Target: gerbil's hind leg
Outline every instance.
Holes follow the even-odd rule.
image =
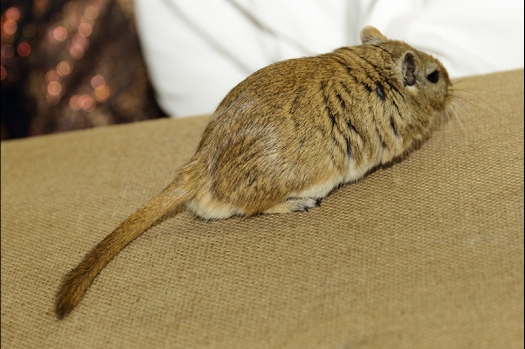
[[[320,206],[320,199],[306,198],[290,198],[285,201],[272,207],[264,212],[266,214],[283,213],[287,213],[303,211],[308,211],[308,208],[311,208]]]

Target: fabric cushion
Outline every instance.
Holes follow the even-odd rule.
[[[523,70],[466,78],[456,84],[461,103],[456,117],[441,127],[428,141],[402,161],[374,172],[358,183],[346,186],[329,195],[320,207],[304,213],[273,215],[205,222],[186,212],[172,214],[129,245],[101,272],[77,308],[65,320],[58,321],[53,311],[55,293],[63,276],[96,244],[130,214],[170,183],[177,168],[190,158],[206,125],[207,117],[158,120],[2,142],[1,227],[2,346],[9,348],[518,348],[523,347],[523,234],[524,230],[523,151]]]

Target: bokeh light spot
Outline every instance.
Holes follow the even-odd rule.
[[[105,85],[101,85],[96,88],[94,92],[95,98],[96,100],[100,102],[104,101],[109,97],[110,93],[109,87]]]
[[[22,43],[17,47],[17,51],[19,55],[23,57],[27,57],[31,52],[31,48],[29,44],[27,43]]]
[[[72,66],[71,62],[67,61],[63,61],[59,63],[58,62],[56,69],[57,72],[62,76],[66,76],[70,74],[72,70]]]
[[[66,46],[72,58],[76,59],[77,60],[82,58],[85,52],[85,51],[89,46],[89,40],[77,33],[72,38],[70,42],[68,42]]]
[[[20,11],[15,7],[10,7],[12,8],[7,9],[5,13],[6,16],[9,20],[16,21],[19,19],[20,15]]]
[[[61,26],[57,26],[53,31],[53,37],[58,41],[64,41],[66,38],[67,40],[68,33],[65,27]]]
[[[70,54],[72,58],[77,60],[82,58],[84,54],[84,51],[82,47],[77,45],[70,45],[68,48]]]
[[[82,96],[80,101],[79,102],[81,108],[86,111],[89,112],[93,111],[95,108],[96,104],[94,99],[88,96]]]
[[[105,84],[105,80],[102,76],[98,75],[95,75],[91,80],[91,86],[96,89],[96,88]]]
[[[4,44],[6,45],[2,45],[1,53],[3,57],[7,58],[11,58],[13,56],[14,52],[14,47],[8,44]]]
[[[6,69],[2,66],[0,66],[0,80],[4,80],[6,78],[7,74],[7,73]]]
[[[92,32],[92,28],[90,24],[86,23],[82,23],[78,28],[78,33],[83,37],[88,37]]]
[[[70,98],[69,103],[69,105],[71,109],[75,110],[79,110],[80,108],[79,99],[79,95],[74,95]]]
[[[36,27],[32,24],[28,24],[23,27],[22,31],[25,37],[29,38],[33,37],[36,33]]]
[[[70,50],[70,54],[72,58],[78,60],[82,58],[84,54],[84,50],[80,47],[79,46],[75,46]]]
[[[53,81],[49,83],[47,89],[49,94],[53,96],[60,96],[60,95],[62,91],[62,87],[60,83],[56,81]]]
[[[50,70],[46,73],[45,78],[48,83],[55,82],[56,82],[60,81],[60,77],[61,78],[58,72],[54,70]]]
[[[8,35],[12,35],[16,32],[17,28],[17,24],[15,21],[11,20],[6,20],[3,25],[3,31]]]
[[[94,6],[88,6],[85,11],[85,17],[90,20],[95,20],[97,17],[99,13],[97,8]]]

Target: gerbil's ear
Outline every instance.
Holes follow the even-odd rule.
[[[384,42],[388,40],[378,29],[372,26],[366,26],[361,30],[360,35],[361,40],[363,44],[378,44]]]
[[[412,86],[416,84],[416,74],[415,74],[417,67],[417,63],[415,55],[409,51],[405,53],[403,60],[402,67],[403,82],[404,86]]]

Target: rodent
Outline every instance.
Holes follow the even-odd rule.
[[[61,319],[77,305],[94,279],[112,258],[165,214],[182,205],[202,219],[223,219],[234,215],[249,216],[268,213],[286,213],[306,210],[319,205],[319,201],[340,185],[357,180],[373,168],[402,156],[427,137],[446,112],[452,97],[452,84],[446,70],[438,60],[400,41],[389,40],[374,27],[368,26],[361,31],[362,45],[340,48],[326,54],[277,62],[253,73],[229,92],[212,115],[195,154],[179,171],[174,181],[157,196],[140,208],[90,251],[79,265],[65,276],[57,294],[56,315]]]

